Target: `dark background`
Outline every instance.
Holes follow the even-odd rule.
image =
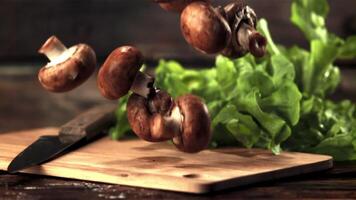
[[[149,60],[156,60],[160,58],[174,58],[189,62],[196,61],[213,60],[208,57],[198,53],[186,44],[181,34],[179,26],[179,14],[166,12],[150,0],[0,0],[0,61],[9,62],[44,61],[47,60],[37,53],[37,50],[50,35],[56,35],[68,46],[81,42],[90,44],[95,50],[101,61],[116,47],[126,44],[132,44],[138,46]],[[291,0],[246,0],[248,4],[255,9],[258,15],[268,19],[272,33],[276,41],[286,45],[297,44],[307,47],[302,34],[289,22]],[[356,0],[329,0],[331,11],[327,23],[330,30],[341,36],[356,34]],[[225,0],[213,0],[215,5],[224,5],[230,2]]]

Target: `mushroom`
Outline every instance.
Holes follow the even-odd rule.
[[[103,96],[109,99],[117,99],[127,94],[130,90],[133,92],[128,99],[127,108],[127,115],[129,123],[133,131],[142,139],[152,142],[160,142],[172,139],[178,148],[183,151],[192,153],[197,152],[205,148],[209,142],[211,137],[210,120],[207,109],[201,99],[192,95],[188,95],[178,98],[177,102],[165,91],[158,89],[154,86],[154,80],[151,76],[139,71],[140,68],[143,63],[143,56],[137,48],[130,46],[124,46],[114,50],[108,57],[99,71],[98,78],[98,86],[100,91]]]
[[[150,92],[150,85],[153,85],[154,79],[148,75],[139,71],[143,63],[144,58],[140,51],[136,47],[130,46],[124,46],[116,49],[110,54],[100,69],[98,75],[97,84],[100,91],[103,96],[111,100],[115,100],[127,94],[130,90],[136,93],[146,97]]]
[[[249,52],[256,57],[261,57],[265,55],[267,42],[266,38],[256,31],[257,17],[253,9],[246,5],[241,1],[237,1],[229,4],[224,8],[226,19],[232,29],[232,37],[231,42],[222,52],[223,55],[233,58],[243,57],[242,56]]]
[[[173,142],[176,146],[180,150],[185,152],[194,153],[206,148],[208,145],[212,136],[211,131],[211,122],[207,107],[206,106],[199,97],[190,94],[179,97],[176,101],[180,111],[182,121],[180,133],[175,135]]]
[[[176,122],[175,115],[172,115],[174,106],[174,101],[167,92],[161,91],[156,91],[156,95],[154,97],[146,98],[137,94],[133,93],[129,98],[127,105],[127,115],[129,123],[132,129],[140,138],[150,142],[160,142],[168,140],[172,138],[179,129]]]
[[[208,0],[155,0],[156,3],[159,3],[160,7],[164,9],[165,10],[169,11],[178,12],[178,13],[182,12],[184,8],[188,5],[193,2],[199,1],[203,1],[208,2]]]
[[[132,94],[129,98],[127,106],[127,116],[132,129],[141,139],[152,142],[160,142],[168,140],[171,140],[179,150],[189,153],[195,153],[205,149],[208,145],[212,136],[211,131],[211,122],[208,111],[206,106],[199,97],[190,94],[179,97],[176,102],[166,99],[165,103],[167,104],[169,109],[162,113],[158,113],[152,110],[150,106],[149,100],[136,94]]]
[[[231,30],[229,25],[220,11],[220,8],[214,9],[208,2],[201,1],[191,3],[182,11],[180,20],[181,26],[181,30],[184,37],[187,42],[196,49],[204,53],[210,54],[214,54],[219,52],[223,50],[230,42],[231,38]]]
[[[244,23],[243,23],[237,32],[237,41],[240,46],[241,44],[242,49],[246,49],[248,51],[253,55],[256,57],[262,57],[265,55],[266,51],[267,39],[262,35],[258,32],[257,32],[255,28],[248,24]]]
[[[94,71],[96,66],[96,57],[95,53],[89,45],[83,44],[78,44],[67,49],[62,43],[56,36],[51,36],[43,45],[38,52],[47,56],[50,61],[45,66],[41,68],[38,74],[38,78],[42,86],[46,89],[52,92],[64,92],[69,91],[75,88],[80,85],[89,78]]]

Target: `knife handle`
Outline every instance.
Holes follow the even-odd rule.
[[[79,115],[61,127],[59,133],[59,138],[67,140],[65,141],[72,140],[76,140],[84,137],[89,140],[103,133],[103,131],[113,125],[115,121],[115,111],[118,105],[100,105],[102,106],[97,106]]]

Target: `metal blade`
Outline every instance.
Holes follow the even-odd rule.
[[[60,140],[59,136],[41,136],[40,138],[30,145],[27,148],[14,158],[8,167],[8,172],[12,173],[37,165],[47,162],[60,155],[72,147],[76,146],[80,141],[85,140],[85,137],[72,141],[68,142],[66,141]]]

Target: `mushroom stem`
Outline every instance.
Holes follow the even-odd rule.
[[[47,57],[51,62],[61,55],[66,51],[67,51],[67,47],[55,36],[51,36],[42,46],[38,51],[38,52],[47,56]]]
[[[165,117],[165,121],[168,123],[170,123],[174,134],[172,135],[174,136],[173,139],[180,136],[183,129],[183,116],[178,105],[173,108],[170,116],[169,117]]]
[[[258,32],[256,30],[255,32],[251,34],[250,39],[249,49],[252,54],[256,57],[262,57],[265,55],[266,51],[267,39]]]
[[[183,117],[182,113],[180,111],[179,106],[175,106],[172,111],[171,115],[165,119],[167,120],[166,121],[171,124],[172,127],[174,127],[173,132],[174,132],[173,136],[174,135],[172,139],[173,139],[174,143],[179,144],[183,143],[182,142],[183,121],[184,120]]]
[[[267,43],[266,38],[256,31],[253,27],[248,24],[244,23],[242,23],[237,33],[238,42],[243,48],[244,49],[248,50],[252,54],[257,57],[261,57],[264,56]]]
[[[151,134],[156,138],[165,138],[165,140],[173,139],[178,137],[179,138],[180,138],[182,133],[183,127],[183,117],[178,106],[175,106],[172,110],[169,115],[159,115],[159,117],[157,117],[157,115],[152,115],[155,116],[152,120],[155,120],[153,126],[151,126]]]
[[[134,93],[146,98],[148,98],[149,94],[151,93],[152,89],[154,89],[153,85],[155,80],[154,79],[154,78],[145,73],[139,71],[137,74],[133,83],[131,86],[130,90]]]

